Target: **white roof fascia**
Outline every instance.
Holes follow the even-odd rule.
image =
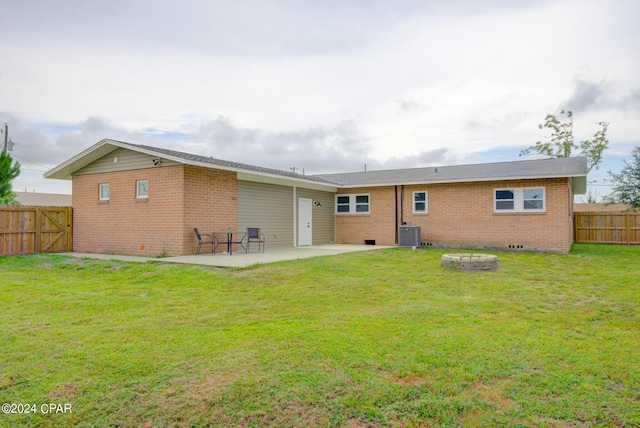
[[[91,163],[107,155],[117,149],[112,143],[111,140],[104,139],[88,148],[75,156],[43,174],[44,178],[50,178],[70,180],[72,172],[74,172]]]
[[[406,185],[404,186],[419,185],[444,184],[453,183],[482,182],[504,181],[525,180],[559,178],[584,178],[586,183],[586,175],[581,175],[562,174],[558,175],[521,176],[514,176],[483,178],[461,179],[437,180],[423,181],[401,182],[378,183],[372,184],[363,184],[341,185],[337,186],[340,188],[352,188],[375,187],[384,187]]]

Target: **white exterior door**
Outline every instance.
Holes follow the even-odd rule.
[[[312,245],[312,200],[310,199],[300,198],[298,205],[298,246],[308,246]]]

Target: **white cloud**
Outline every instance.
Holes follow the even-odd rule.
[[[506,160],[516,159],[520,149],[541,138],[537,127],[547,113],[558,113],[561,108],[575,109],[576,136],[591,135],[598,120],[610,121],[611,149],[639,141],[636,124],[640,118],[640,58],[636,55],[640,4],[632,0],[490,1],[359,1],[297,2],[285,0],[229,2],[217,1],[121,1],[81,3],[63,0],[50,4],[25,0],[3,10],[3,36],[0,41],[0,109],[10,115],[10,125],[24,142],[43,149],[29,155],[52,163],[58,155],[43,156],[49,150],[74,154],[105,137],[140,143],[152,143],[197,153],[213,149],[224,158],[285,168],[296,166],[326,172],[331,168],[418,166],[425,162],[454,163],[479,160],[492,150]]]

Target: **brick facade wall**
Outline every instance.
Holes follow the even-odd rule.
[[[369,194],[370,208],[370,214],[350,214],[348,215],[336,214],[336,244],[364,244],[366,240],[375,240],[378,245],[395,245],[395,192],[393,187],[364,187],[356,189],[339,189],[338,194]]]
[[[209,232],[216,228],[235,228],[236,220],[237,188],[235,173],[190,166],[172,166],[74,176],[72,186],[74,213],[73,247],[76,252],[109,253],[154,257],[164,253],[170,256],[194,253],[197,243],[193,227]],[[147,199],[136,199],[136,180],[149,180],[149,194]],[[110,183],[110,201],[99,201],[99,183]]]
[[[336,244],[364,244],[365,240],[374,239],[378,245],[394,245],[396,241],[396,217],[421,228],[421,241],[428,245],[444,247],[507,248],[568,252],[572,241],[570,202],[571,194],[567,179],[560,179],[420,185],[405,186],[403,212],[399,209],[402,190],[398,185],[397,214],[395,187],[366,187],[355,189],[339,189],[338,194],[370,194],[370,213],[363,215],[335,215]],[[154,257],[163,253],[172,256],[195,253],[197,241],[192,228],[197,227],[204,233],[237,229],[238,187],[236,173],[186,165],[179,165],[73,176],[73,198],[74,216],[73,249],[78,252],[125,254]],[[546,213],[493,213],[493,190],[505,187],[545,187]],[[428,214],[412,214],[412,191],[428,191]],[[149,180],[149,196],[145,199],[136,199],[136,180]],[[110,183],[110,201],[99,201],[99,183]]]
[[[232,172],[186,165],[184,177],[184,227],[182,231],[184,238],[183,254],[195,254],[197,243],[197,239],[192,228],[197,227],[201,233],[210,233],[216,231],[237,230],[238,187],[236,173]],[[224,250],[220,246],[218,250]]]
[[[405,222],[421,227],[421,243],[442,247],[491,248],[507,248],[563,252],[568,252],[571,245],[570,191],[567,178],[558,179],[421,185],[404,186],[404,213],[400,214],[401,186],[398,186],[398,222],[402,216]],[[336,215],[336,243],[363,244],[365,239],[375,239],[378,245],[394,245],[396,237],[395,210],[395,188],[391,186],[339,190],[338,194],[370,194],[370,215]],[[495,188],[507,188],[530,187],[545,187],[546,213],[493,213],[493,192]],[[412,214],[412,195],[413,191],[428,191],[428,214]]]

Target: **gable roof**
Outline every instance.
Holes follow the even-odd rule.
[[[520,179],[561,178],[573,178],[576,193],[581,193],[583,183],[586,192],[587,161],[585,157],[572,157],[568,158],[556,158],[494,163],[403,169],[333,174],[322,174],[316,176],[338,183],[345,187],[383,186],[398,185],[444,183],[512,180]]]
[[[332,191],[338,188],[424,184],[551,178],[572,178],[574,194],[586,193],[587,162],[585,157],[557,158],[494,163],[388,170],[331,174],[304,175],[291,172],[228,161],[167,149],[129,143],[108,139],[104,139],[96,144],[44,174],[44,178],[70,179],[74,173],[119,148],[123,148],[185,164],[237,172],[239,178],[249,180],[312,186]]]
[[[104,139],[96,144],[44,174],[44,178],[71,179],[74,173],[119,148],[123,148],[184,164],[237,172],[255,176],[262,176],[267,182],[269,178],[278,178],[293,181],[303,182],[335,188],[336,184],[318,176],[304,175],[291,172],[228,161],[167,149],[135,144],[109,139]]]

